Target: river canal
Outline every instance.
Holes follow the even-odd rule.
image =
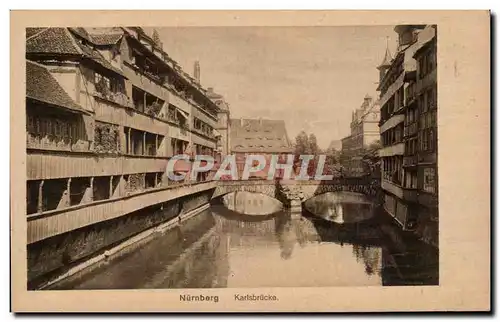
[[[388,215],[377,209],[361,195],[347,192],[323,194],[307,201],[302,215],[292,215],[281,210],[281,203],[267,196],[249,193],[234,193],[226,196],[209,208],[178,226],[127,248],[118,254],[52,286],[53,289],[132,289],[155,288],[278,287],[428,285],[438,284],[438,250],[418,240],[410,233],[403,233]]]

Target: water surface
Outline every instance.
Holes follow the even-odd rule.
[[[279,202],[265,195],[247,193],[226,198],[226,203],[215,205],[180,226],[153,237],[92,268],[82,272],[53,287],[57,289],[120,289],[143,288],[201,288],[224,287],[287,287],[413,285],[430,285],[438,283],[438,253],[436,249],[419,241],[410,234],[403,233],[386,214],[378,211],[363,195],[339,192],[324,194],[306,202],[302,216],[292,215],[281,210]]]

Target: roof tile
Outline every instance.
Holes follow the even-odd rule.
[[[118,33],[116,34],[92,34],[90,35],[93,43],[97,45],[112,45],[117,44],[123,35],[123,33]]]
[[[233,152],[243,152],[286,153],[292,151],[292,146],[287,135],[285,123],[283,120],[235,119],[231,119],[231,143]]]
[[[26,38],[27,38],[31,37],[44,30],[48,28],[42,27],[37,27],[35,28],[26,28]]]
[[[80,54],[79,50],[78,50],[72,37],[66,28],[48,28],[34,35],[30,38],[26,40],[26,53],[32,53],[71,54],[76,55]]]

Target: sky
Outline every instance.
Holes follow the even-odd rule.
[[[188,73],[192,75],[195,61],[200,61],[202,87],[213,87],[216,92],[223,95],[230,106],[231,118],[247,118],[284,119],[291,141],[302,130],[309,134],[314,132],[321,148],[326,148],[332,140],[338,140],[349,135],[351,112],[360,106],[366,94],[377,98],[378,66],[383,60],[387,43],[391,52],[395,52],[397,35],[393,30],[393,26],[347,26],[343,27],[179,27],[157,28],[165,50]],[[146,32],[153,33],[149,27]]]

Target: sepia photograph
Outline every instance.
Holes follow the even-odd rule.
[[[313,288],[317,294],[334,287],[337,292],[354,287],[379,290],[423,287],[433,289],[443,285],[441,178],[442,162],[441,115],[441,25],[430,18],[429,23],[391,23],[330,25],[180,26],[138,24],[49,26],[25,25],[24,30],[25,105],[23,118],[26,139],[17,136],[18,143],[25,142],[24,185],[24,214],[16,213],[17,221],[24,217],[26,245],[14,244],[25,249],[25,290],[41,297],[57,292],[61,296],[78,291],[176,290],[176,304],[216,304],[225,298],[217,290],[238,290],[229,295],[231,302],[280,302],[280,295],[270,290]]]

